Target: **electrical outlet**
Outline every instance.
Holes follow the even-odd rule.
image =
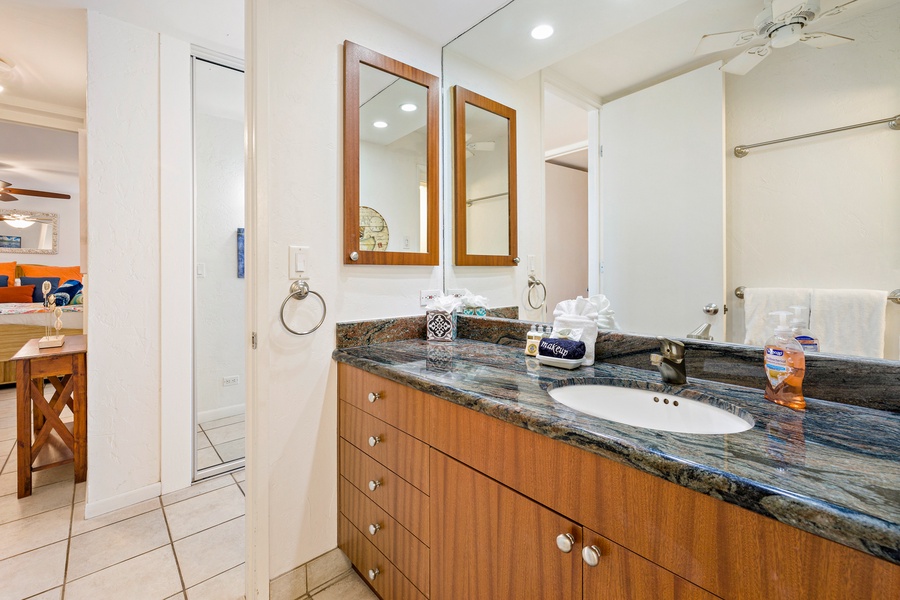
[[[222,381],[223,386],[233,386],[239,384],[239,376],[225,376]]]
[[[468,293],[468,289],[450,289],[447,294],[456,298],[460,298],[464,296]]]
[[[425,306],[434,300],[441,294],[441,290],[420,290],[420,306]]]

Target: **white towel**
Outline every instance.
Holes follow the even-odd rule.
[[[876,358],[883,358],[887,299],[888,291],[841,289],[837,290],[817,289],[812,292],[810,316],[810,329],[819,340],[820,351],[824,352]]]
[[[811,290],[804,288],[755,288],[747,287],[744,291],[744,302],[745,344],[760,346],[764,345],[767,339],[773,335],[774,327],[779,323],[770,319],[768,314],[774,311],[790,311],[789,307],[795,305],[810,306],[810,298]]]
[[[614,318],[615,311],[611,310],[611,303],[605,295],[601,294],[597,294],[588,299],[591,304],[596,308],[598,315],[596,320],[598,329],[609,330],[618,330],[620,329]]]
[[[565,300],[557,304],[554,313],[555,320],[553,324],[554,336],[560,329],[581,329],[582,333],[579,340],[585,343],[586,351],[581,365],[590,366],[594,364],[597,333],[597,324],[596,320],[598,316],[597,309],[588,299],[579,296],[573,300]]]

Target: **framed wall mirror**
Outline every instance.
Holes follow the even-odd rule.
[[[344,136],[344,264],[439,265],[439,78],[349,41],[345,41]]]
[[[49,213],[29,211],[0,210],[0,253],[50,254],[58,254],[58,215],[54,213]]]
[[[455,264],[462,266],[515,266],[519,261],[517,254],[516,154],[516,113],[513,109],[459,86],[454,86],[454,230]]]

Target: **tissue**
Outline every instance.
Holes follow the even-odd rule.
[[[579,341],[584,342],[585,348],[585,353],[582,364],[586,366],[594,365],[595,355],[595,346],[598,328],[597,323],[598,312],[596,306],[589,300],[580,296],[573,300],[565,300],[557,304],[554,313],[553,333],[551,337],[560,337],[558,331],[582,329]]]
[[[488,307],[487,298],[473,294],[467,289],[466,293],[460,298],[463,314],[467,315],[486,316]]]
[[[452,341],[456,335],[456,310],[462,302],[458,298],[441,294],[433,299],[426,307],[426,339],[432,341]]]

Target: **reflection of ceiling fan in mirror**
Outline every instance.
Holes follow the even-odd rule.
[[[746,50],[726,63],[721,69],[726,72],[739,75],[746,74],[770,54],[772,49],[786,47],[799,42],[821,49],[853,41],[853,39],[825,32],[814,32],[810,30],[819,20],[842,13],[849,6],[859,0],[851,0],[824,12],[820,12],[820,0],[764,0],[764,8],[755,18],[753,29],[703,35],[695,51],[696,56],[746,46]]]
[[[44,191],[9,187],[13,184],[0,180],[0,201],[7,202],[16,201],[20,200],[15,195],[23,195],[63,199],[70,199],[71,195]]]
[[[470,158],[475,155],[476,152],[490,152],[495,150],[495,141],[471,142],[472,134],[466,134],[466,158]]]
[[[4,222],[10,226],[20,229],[26,228],[36,223],[43,224],[53,224],[53,219],[49,215],[45,217],[30,213],[28,214],[6,213],[4,214],[0,214],[0,223]]]

